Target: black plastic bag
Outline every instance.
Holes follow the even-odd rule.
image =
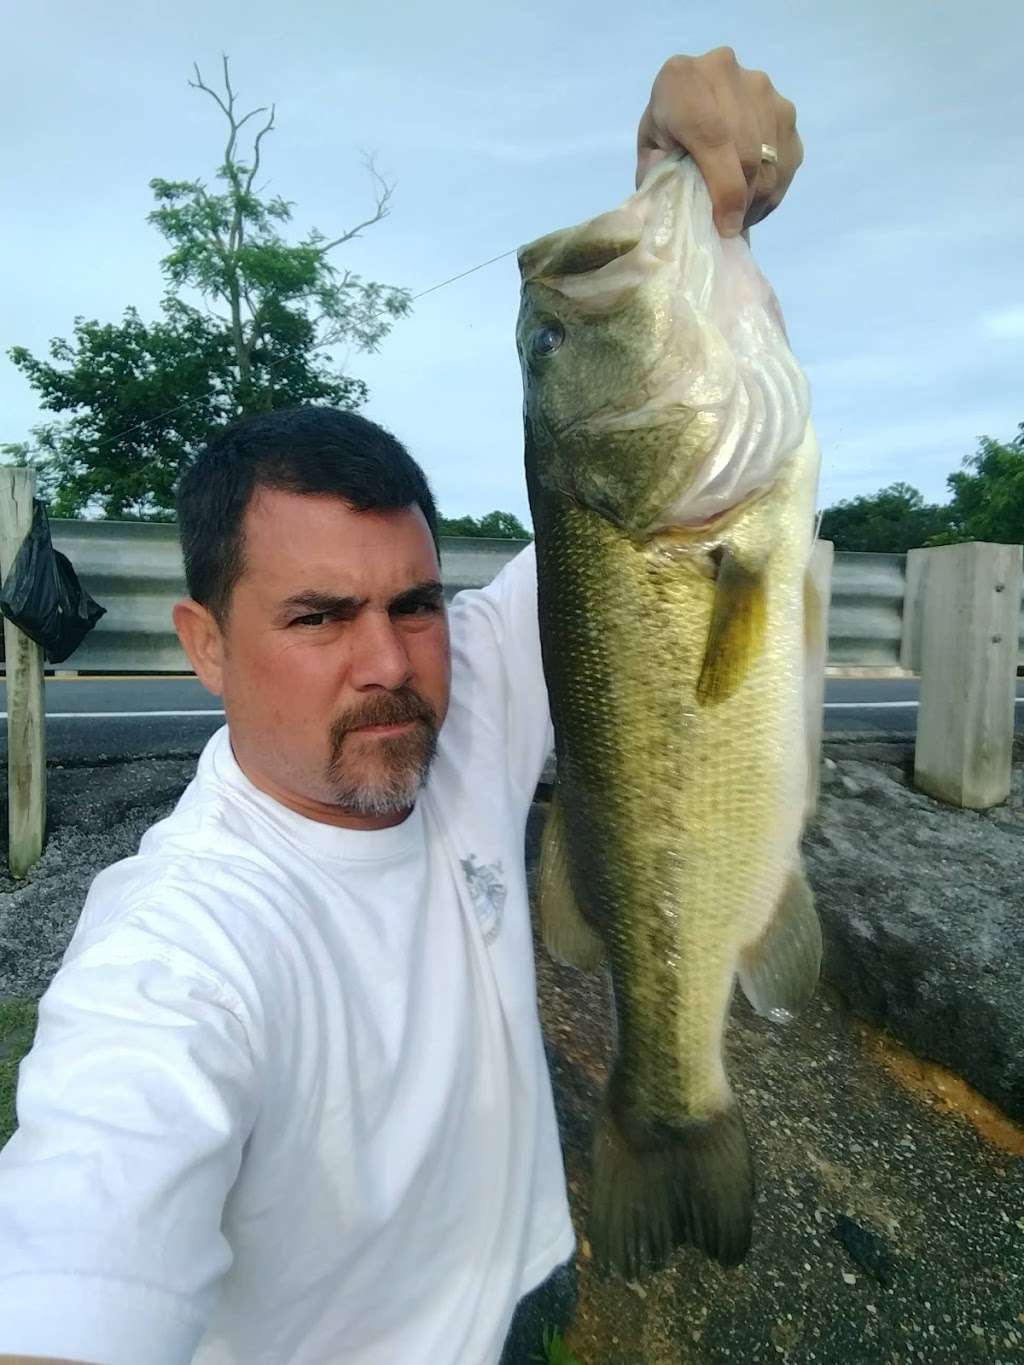
[[[67,659],[105,612],[105,608],[97,604],[81,584],[68,558],[53,547],[44,503],[35,498],[32,525],[0,589],[0,612],[43,648],[46,661],[55,664]]]

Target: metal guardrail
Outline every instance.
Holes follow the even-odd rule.
[[[857,665],[911,665],[921,676],[915,752],[915,786],[941,801],[973,809],[987,809],[1005,800],[1011,788],[1014,723],[1015,662],[1022,659],[1024,576],[1020,547],[977,543],[912,551],[906,556],[833,554],[829,542],[819,542],[816,551],[818,603],[830,602],[827,662]],[[172,604],[184,595],[183,565],[174,524],[56,521],[51,523],[51,537],[107,612],[71,657],[76,672],[189,672],[172,626]],[[8,803],[8,862],[13,876],[23,877],[41,856],[46,822],[45,707],[42,648],[5,619]],[[441,543],[442,574],[446,595],[489,582],[525,542],[449,538]],[[6,573],[31,527],[35,476],[31,468],[0,468],[0,570]],[[821,644],[814,658],[818,703],[824,695]]]
[[[186,594],[182,556],[175,524],[109,521],[50,520],[51,537],[56,548],[68,556],[85,588],[107,611],[67,662],[66,668],[82,671],[123,672],[191,672],[191,667],[180,646],[170,617],[173,604]]]
[[[171,607],[185,592],[182,560],[175,525],[137,522],[51,520],[53,543],[68,556],[87,589],[108,611],[67,663],[68,668],[90,672],[190,672],[171,623]],[[899,666],[905,628],[906,556],[842,552],[835,554],[829,623],[829,665]],[[443,538],[442,543],[442,573],[447,598],[463,588],[485,585],[527,542],[470,538]],[[1024,603],[1022,599],[1019,656],[1024,665]]]
[[[108,611],[67,662],[67,669],[89,672],[191,672],[190,665],[179,644],[171,619],[171,607],[186,594],[183,563],[175,524],[166,523],[57,520],[49,521],[54,546],[68,556],[85,588]],[[448,600],[463,588],[485,586],[527,542],[504,539],[446,538],[442,539],[442,576]]]
[[[840,552],[834,557],[829,625],[828,664],[875,665],[899,666],[903,624],[903,612],[906,583],[906,555]]]

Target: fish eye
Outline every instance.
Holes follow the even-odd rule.
[[[538,356],[547,356],[558,350],[564,340],[565,335],[564,330],[559,323],[548,323],[535,333],[532,340],[532,349],[534,354]]]

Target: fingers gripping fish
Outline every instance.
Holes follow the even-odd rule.
[[[813,994],[820,966],[821,933],[799,856],[808,781],[804,704],[805,578],[811,551],[819,458],[805,378],[790,351],[777,302],[742,240],[717,237],[706,187],[692,160],[676,156],[659,164],[621,208],[521,249],[522,300],[517,335],[525,388],[526,473],[536,536],[541,641],[556,737],[557,787],[541,851],[540,908],[546,942],[555,956],[587,968],[609,961],[615,998],[618,1047],[595,1138],[591,1238],[598,1260],[631,1276],[664,1264],[679,1244],[692,1243],[728,1266],[742,1259],[750,1245],[754,1185],[746,1134],[725,1070],[722,1039],[736,976],[755,1010],[786,1019]]]

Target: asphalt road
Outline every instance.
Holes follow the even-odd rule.
[[[47,753],[52,762],[79,762],[107,758],[196,754],[207,739],[223,721],[219,699],[208,693],[194,677],[144,678],[48,679],[45,685],[47,718]],[[829,679],[826,688],[826,732],[886,735],[912,735],[915,729],[918,688],[917,680]],[[1024,733],[1024,679],[1017,680],[1017,730]],[[0,726],[0,751],[6,756],[6,728]],[[6,720],[6,688],[0,683],[0,703]]]

